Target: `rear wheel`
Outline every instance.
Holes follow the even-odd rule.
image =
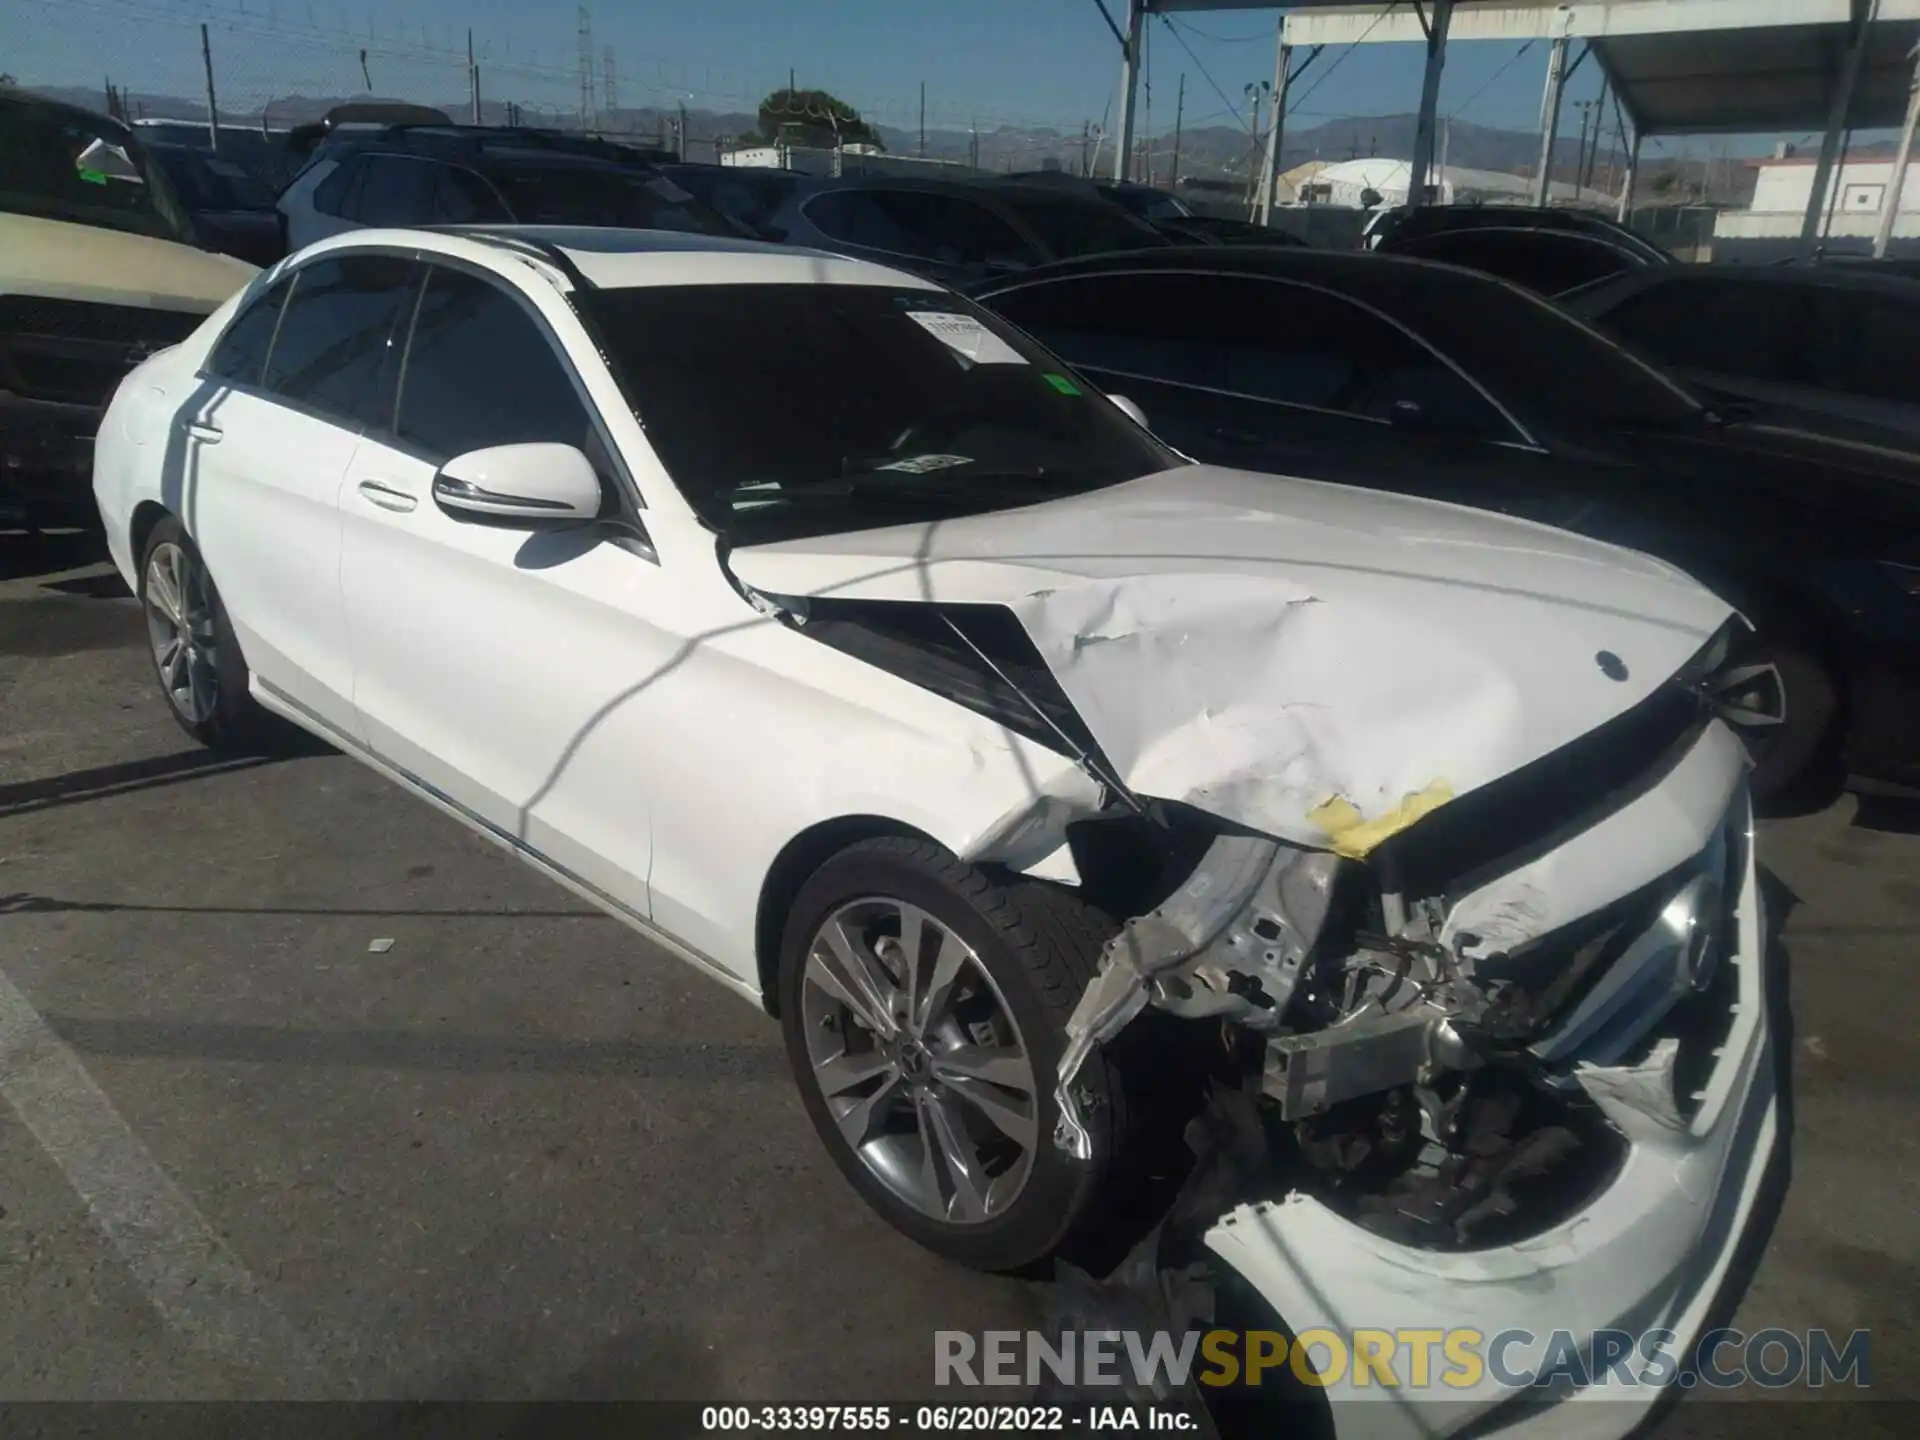
[[[202,744],[219,751],[257,748],[270,734],[270,719],[249,694],[249,673],[215,584],[193,542],[177,519],[169,516],[156,524],[147,539],[139,570],[139,593],[157,676],[171,713],[184,730]]]
[[[924,840],[880,839],[855,845],[827,862],[803,887],[784,929],[779,1003],[791,1063],[811,1120],[843,1173],[874,1209],[909,1237],[949,1259],[985,1270],[1016,1270],[1049,1256],[1091,1211],[1123,1125],[1119,1087],[1098,1055],[1083,1069],[1076,1089],[1095,1141],[1092,1161],[1078,1161],[1056,1146],[1053,1080],[1064,1043],[1064,1026],[1114,928],[1111,920],[1070,894],[1039,882],[990,875]]]

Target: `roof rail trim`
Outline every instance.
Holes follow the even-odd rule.
[[[598,290],[598,286],[586,276],[560,246],[552,242],[518,234],[507,234],[470,227],[448,226],[434,228],[436,232],[482,242],[499,248],[524,254],[531,253],[546,261],[559,271],[576,291],[584,292]]]

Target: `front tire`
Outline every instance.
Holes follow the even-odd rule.
[[[1763,622],[1740,647],[1714,699],[1723,717],[1742,739],[1752,761],[1751,790],[1756,802],[1779,801],[1797,791],[1830,752],[1840,706],[1838,688],[1814,641],[1789,625]]]
[[[932,842],[890,838],[861,842],[828,860],[802,888],[784,928],[778,999],[789,1057],[808,1115],[845,1177],[884,1219],[923,1246],[955,1262],[990,1271],[1020,1270],[1051,1255],[1090,1215],[1125,1126],[1121,1086],[1098,1051],[1075,1083],[1095,1143],[1092,1161],[1075,1161],[1052,1140],[1059,1112],[1052,1091],[1068,1019],[1115,928],[1111,919],[1058,887],[971,867]]]
[[[248,669],[217,589],[196,546],[176,517],[159,520],[149,535],[140,560],[138,597],[146,621],[150,648],[162,693],[176,722],[196,741],[216,751],[245,752],[261,747],[270,733],[270,719],[250,695]]]

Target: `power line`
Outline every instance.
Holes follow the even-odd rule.
[[[1374,20],[1358,38],[1344,50],[1305,92],[1289,105],[1290,111],[1303,104],[1354,52],[1372,33],[1382,23],[1397,9],[1398,0],[1394,0]]]
[[[1447,113],[1449,119],[1456,118],[1480,98],[1516,61],[1527,53],[1535,42],[1529,39],[1525,44],[1494,71],[1492,75],[1464,102]]]
[[[1252,35],[1240,37],[1222,36],[1201,29],[1187,21],[1164,16],[1169,22],[1187,30],[1197,36],[1214,42],[1231,44],[1250,43],[1271,39],[1273,32],[1269,29]]]
[[[1168,24],[1168,31],[1193,62],[1209,85],[1240,123],[1245,124],[1240,108],[1234,104],[1177,30]],[[1167,21],[1167,16],[1161,15],[1163,23]]]

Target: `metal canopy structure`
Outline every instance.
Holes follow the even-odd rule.
[[[1427,50],[1410,203],[1418,204],[1432,160],[1431,142],[1440,75],[1448,42],[1549,40],[1547,84],[1542,106],[1542,159],[1548,157],[1559,125],[1560,94],[1566,78],[1591,53],[1632,128],[1631,151],[1622,213],[1628,208],[1640,142],[1647,137],[1815,130],[1825,137],[1802,239],[1814,242],[1840,137],[1852,129],[1899,128],[1906,116],[1920,34],[1920,0],[1369,0],[1303,0],[1286,6],[1251,0],[1128,0],[1122,80],[1122,134],[1131,139],[1134,71],[1141,25],[1146,15],[1236,10],[1284,10],[1281,55],[1303,48],[1388,43],[1423,43]],[[1278,136],[1285,117],[1277,105],[1269,140],[1268,177],[1279,161]],[[1544,166],[1536,181],[1536,203],[1545,203]],[[1129,151],[1116,152],[1117,173],[1124,174]]]

